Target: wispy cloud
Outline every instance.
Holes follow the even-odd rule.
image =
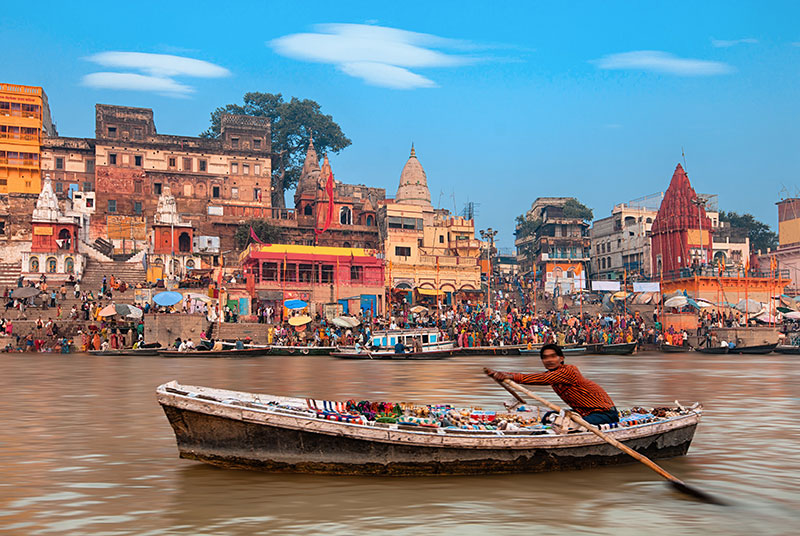
[[[716,48],[728,48],[736,45],[743,44],[756,44],[760,41],[754,38],[746,38],[731,40],[720,40],[712,38],[711,41],[712,46]]]
[[[633,70],[644,71],[682,76],[706,76],[726,74],[735,71],[730,65],[720,62],[688,58],[682,58],[667,52],[644,50],[607,55],[597,60],[592,61],[598,68],[606,70]]]
[[[315,27],[316,32],[292,34],[277,38],[268,43],[278,54],[300,60],[334,65],[344,73],[363,80],[368,84],[396,89],[410,89],[437,86],[432,80],[409,69],[455,67],[472,63],[480,59],[461,52],[472,50],[479,50],[481,46],[465,41],[445,38],[434,35],[380,26],[356,24],[323,24]]]
[[[110,51],[95,54],[85,59],[104,67],[136,72],[98,72],[89,74],[83,77],[82,83],[87,86],[96,88],[155,92],[172,96],[186,96],[194,91],[192,87],[174,80],[175,77],[215,78],[228,76],[232,73],[228,69],[206,61],[174,55],[131,52]]]

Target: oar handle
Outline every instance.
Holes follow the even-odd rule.
[[[484,368],[484,372],[500,385],[508,391],[518,402],[522,404],[526,404],[526,402],[517,392],[507,385],[501,380],[499,380],[491,376],[491,372],[488,368]]]
[[[672,475],[648,458],[625,445],[612,437],[605,434],[594,426],[572,411],[566,411],[568,417],[605,441],[644,464],[663,477],[679,484],[685,485],[681,480]],[[501,381],[504,386],[509,386],[515,390],[523,393],[554,411],[561,412],[562,408],[539,396],[509,379]]]

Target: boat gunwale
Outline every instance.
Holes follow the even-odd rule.
[[[498,430],[465,430],[459,429],[449,432],[442,428],[424,428],[413,430],[321,419],[311,415],[291,414],[286,410],[268,407],[259,397],[272,401],[305,404],[305,399],[267,395],[198,386],[181,385],[174,380],[157,387],[157,400],[163,406],[169,406],[179,410],[211,415],[247,423],[375,442],[439,448],[460,448],[485,449],[508,448],[515,450],[538,448],[548,449],[569,448],[599,445],[605,441],[588,431],[565,434],[504,434]],[[687,414],[659,421],[603,431],[621,442],[659,435],[699,424],[703,410],[694,410]],[[213,392],[221,400],[211,400],[166,391],[171,389],[208,396]],[[225,398],[235,398],[241,402],[255,402],[266,407],[256,408],[224,402]]]

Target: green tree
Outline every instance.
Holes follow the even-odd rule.
[[[542,223],[542,219],[533,219],[529,214],[524,214],[516,217],[515,221],[516,225],[514,234],[518,238],[524,238],[535,235]]]
[[[200,135],[209,138],[216,138],[220,136],[220,120],[223,113],[250,115],[269,118],[271,123],[272,171],[272,207],[285,208],[285,192],[295,186],[299,178],[310,138],[313,134],[314,144],[320,155],[329,152],[337,153],[351,144],[351,140],[344,135],[340,127],[330,115],[323,114],[319,104],[313,100],[292,98],[287,102],[280,93],[276,94],[256,92],[247,92],[243,98],[243,105],[229,104],[214,110],[210,116],[211,126]]]
[[[251,228],[263,243],[279,243],[283,240],[284,233],[282,228],[272,224],[265,220],[253,219],[239,225],[234,235],[234,240],[237,247],[241,250],[245,249],[250,242],[254,242],[251,237],[250,230]]]
[[[743,239],[747,236],[750,240],[750,245],[751,251],[761,250],[766,252],[767,248],[775,249],[778,244],[778,236],[771,229],[768,225],[760,221],[756,220],[754,216],[748,213],[741,215],[735,212],[729,212],[721,211],[719,214],[719,220],[730,224],[732,237]]]
[[[593,211],[574,198],[569,198],[563,206],[563,215],[567,218],[578,218],[588,222],[593,221]]]

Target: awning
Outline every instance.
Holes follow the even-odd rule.
[[[423,288],[416,288],[417,292],[422,295],[439,296],[444,296],[446,292],[439,290]]]
[[[262,300],[277,301],[281,301],[284,294],[280,291],[270,290],[258,290],[257,295],[258,299]]]

